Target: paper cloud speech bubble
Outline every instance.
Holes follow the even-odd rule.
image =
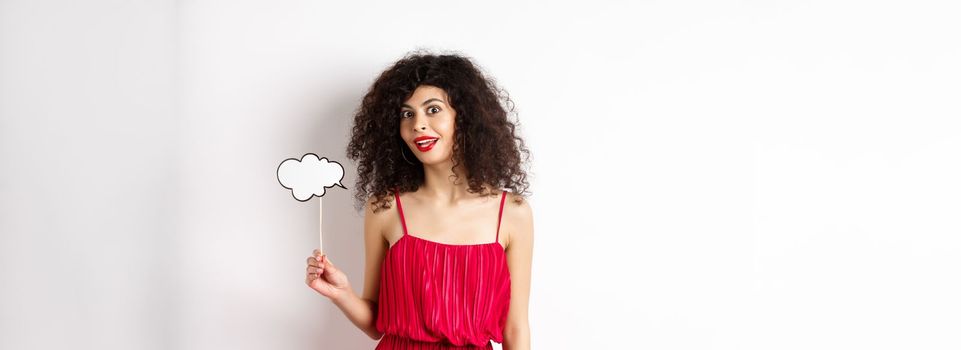
[[[281,162],[277,170],[278,180],[282,186],[291,190],[293,197],[299,201],[307,201],[314,196],[321,197],[325,194],[326,188],[337,186],[346,189],[341,183],[345,173],[344,169],[340,163],[329,161],[326,157],[320,158],[315,153],[307,153],[299,160],[295,158],[289,158]]]

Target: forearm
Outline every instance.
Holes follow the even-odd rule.
[[[528,324],[521,326],[514,326],[505,328],[504,333],[504,342],[502,348],[505,350],[530,350],[530,332]]]
[[[382,334],[376,330],[375,318],[377,305],[376,302],[364,299],[355,294],[352,289],[348,289],[349,292],[345,295],[334,300],[334,304],[338,307],[353,324],[364,332],[371,338],[376,340],[381,338]]]

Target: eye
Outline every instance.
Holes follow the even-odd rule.
[[[429,108],[428,106],[428,111],[437,110],[431,114],[436,113],[437,113],[441,111],[440,107],[434,106],[430,106]],[[401,119],[408,118],[408,114],[406,114],[410,111],[404,110],[406,111],[401,111]]]

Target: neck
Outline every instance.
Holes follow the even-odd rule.
[[[462,200],[477,195],[468,193],[467,174],[463,163],[459,164],[452,172],[453,163],[452,159],[448,161],[436,164],[424,164],[425,181],[422,187],[419,191],[426,200],[436,203],[450,204],[454,204]],[[456,180],[454,177],[455,173],[457,176]]]

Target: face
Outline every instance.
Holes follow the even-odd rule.
[[[433,86],[421,85],[413,93],[410,98],[406,100],[400,111],[400,136],[408,147],[423,164],[427,165],[444,163],[450,161],[453,153],[453,148],[456,112],[450,105],[444,90]]]

